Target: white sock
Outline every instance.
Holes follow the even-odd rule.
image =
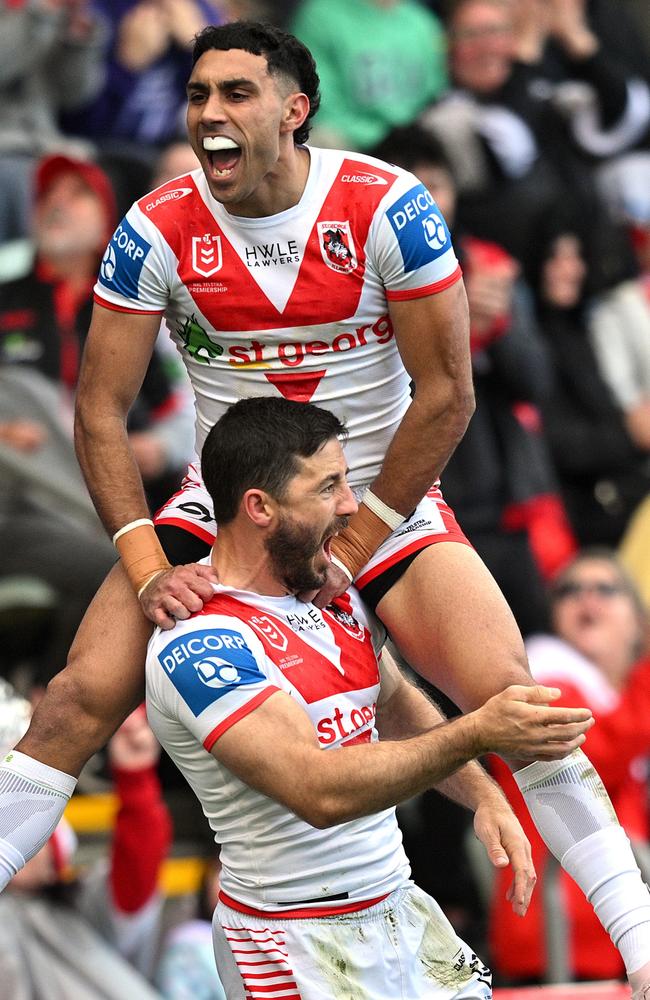
[[[650,961],[650,893],[643,881],[626,834],[620,826],[608,795],[596,771],[581,750],[577,750],[562,761],[536,762],[516,772],[514,776],[537,828],[547,847],[581,888],[621,955],[629,976]]]
[[[38,852],[51,836],[77,783],[78,779],[17,751],[10,751],[0,765],[0,892],[26,862]]]

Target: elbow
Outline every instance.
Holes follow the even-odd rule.
[[[324,830],[338,825],[354,818],[357,814],[353,812],[349,806],[338,793],[319,793],[310,795],[308,799],[293,807],[297,816],[316,829]]]

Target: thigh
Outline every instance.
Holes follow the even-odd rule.
[[[77,774],[92,754],[102,747],[128,714],[144,699],[144,665],[147,643],[153,627],[143,614],[121,564],[116,563],[92,601],[82,621],[72,646],[67,666],[50,683],[34,714],[30,729],[17,748],[23,752],[71,774]]]
[[[403,656],[414,669],[446,694],[465,712],[478,707],[488,698],[510,684],[532,684],[521,635],[508,605],[491,575],[476,552],[467,545],[450,542],[438,542],[422,550],[377,605],[377,612]]]

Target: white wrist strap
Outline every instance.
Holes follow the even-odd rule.
[[[164,569],[159,569],[152,573],[144,582],[140,587],[137,592],[137,598],[140,599],[144,591],[149,585],[155,579],[160,575],[167,571]]]
[[[405,522],[406,518],[390,507],[368,489],[367,489],[360,501],[367,507],[389,527],[393,532]]]
[[[128,532],[140,526],[149,525],[154,526],[152,520],[148,518],[140,518],[129,523],[117,531],[112,538],[112,542],[114,546],[119,538]]]
[[[330,553],[330,561],[336,566],[345,574],[351,584],[353,580],[353,576],[347,567],[334,555]]]

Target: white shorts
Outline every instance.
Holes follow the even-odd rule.
[[[391,892],[385,900],[363,910],[326,917],[288,918],[286,914],[240,911],[219,901],[213,920],[215,957],[228,1000],[399,1000],[491,1000],[491,973],[459,937],[434,900],[418,887],[410,884]]]
[[[430,545],[440,541],[455,541],[469,544],[458,524],[452,510],[445,502],[438,483],[431,488],[410,517],[381,544],[368,563],[355,578],[355,585],[361,591],[370,585],[376,586],[377,579],[403,560],[413,556]],[[154,519],[156,524],[180,527],[198,537],[211,546],[215,540],[217,529],[213,514],[211,499],[203,483],[198,463],[189,466],[180,490],[157,512]]]

